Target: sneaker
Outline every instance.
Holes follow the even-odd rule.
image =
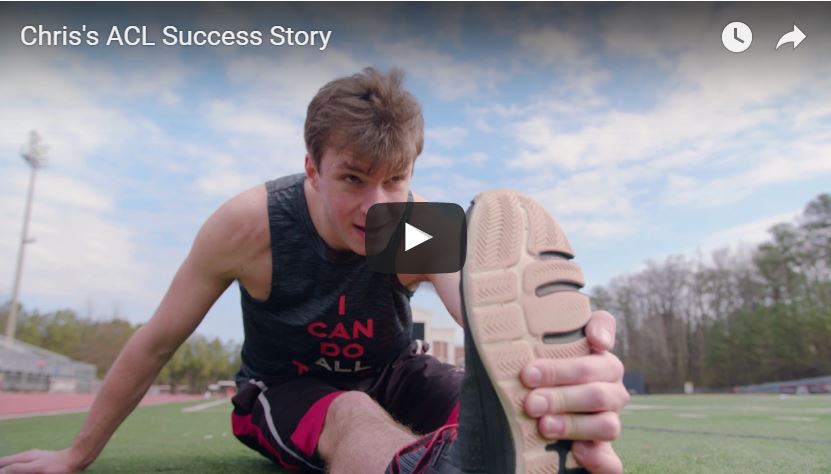
[[[582,271],[572,260],[573,252],[565,234],[541,206],[526,196],[513,191],[497,190],[477,195],[468,211],[467,256],[462,273],[461,287],[465,338],[465,375],[460,402],[458,439],[453,444],[453,458],[459,459],[464,473],[511,474],[554,474],[588,472],[575,462],[570,450],[571,442],[566,440],[551,442],[538,433],[536,420],[525,415],[523,403],[529,391],[520,383],[519,371],[535,358],[567,358],[590,354],[590,348],[583,329],[591,313],[589,297],[577,291],[585,285]]]
[[[437,430],[420,438],[411,444],[398,451],[387,468],[384,474],[462,474],[461,467],[455,452],[450,449],[457,437],[457,425],[447,425]]]

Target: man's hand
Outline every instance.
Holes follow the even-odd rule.
[[[31,450],[0,458],[0,474],[19,474],[28,473],[59,474],[77,472],[84,468],[79,463],[78,458],[70,449],[66,449],[58,451],[50,451],[33,449]]]
[[[612,315],[604,311],[593,312],[586,328],[587,339],[592,349],[591,355],[569,359],[538,359],[526,366],[521,373],[521,381],[527,387],[533,389],[524,401],[527,415],[538,419],[538,429],[543,436],[551,440],[566,439],[576,440],[572,448],[576,460],[587,469],[595,473],[622,473],[622,463],[611,446],[611,441],[617,438],[620,432],[619,412],[628,402],[630,397],[622,382],[624,370],[621,361],[609,351],[613,347],[616,324]]]

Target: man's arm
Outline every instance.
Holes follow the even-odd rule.
[[[439,274],[411,275],[413,282],[427,281],[431,283],[441,299],[449,313],[460,326],[463,326],[463,321],[461,307],[461,297],[459,289],[460,277],[460,271],[455,273]],[[418,193],[413,192],[413,198],[414,202],[428,202],[428,200]]]
[[[463,322],[461,306],[460,279],[460,272],[432,274],[426,275],[426,280],[432,284],[441,300],[450,314],[457,323],[463,327]]]
[[[95,460],[116,429],[138,404],[162,368],[179,347],[196,328],[212,305],[232,282],[245,257],[239,249],[252,249],[251,240],[257,238],[258,233],[250,223],[246,205],[250,207],[250,198],[246,201],[244,192],[218,209],[205,223],[196,237],[189,254],[181,265],[153,317],[132,336],[109,371],[82,427],[69,448],[56,452],[35,450],[0,458],[0,473],[37,472],[71,472],[83,469]]]

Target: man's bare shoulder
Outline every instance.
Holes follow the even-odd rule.
[[[234,218],[238,224],[243,224],[247,226],[268,227],[267,194],[267,189],[265,185],[261,184],[244,191],[228,200],[225,205],[229,207],[229,212],[232,213]]]
[[[242,192],[231,198],[219,207],[210,220],[214,220],[213,224],[228,238],[242,242],[268,237],[268,230],[267,191],[265,185],[259,185]]]
[[[265,185],[259,185],[242,192],[223,203],[205,222],[196,238],[192,251],[197,256],[212,260],[211,267],[233,278],[238,278],[243,267],[265,249],[269,248],[270,240],[267,206],[267,191]]]

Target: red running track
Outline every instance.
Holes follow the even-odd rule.
[[[40,415],[72,411],[87,411],[91,406],[97,394],[64,394],[34,393],[0,392],[0,417],[14,417],[24,415]],[[150,405],[201,399],[200,395],[175,395],[164,394],[160,395],[147,395],[141,400],[140,405]]]

